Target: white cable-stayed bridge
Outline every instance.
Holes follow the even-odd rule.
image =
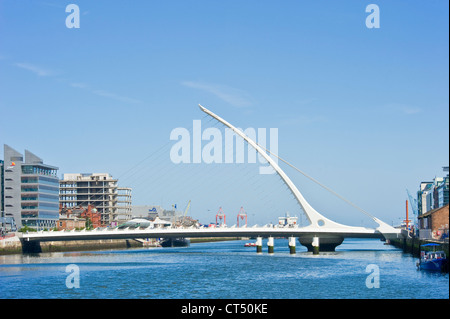
[[[230,129],[258,153],[273,168],[284,184],[291,193],[310,223],[306,226],[284,227],[255,226],[249,227],[183,228],[157,228],[151,227],[130,229],[108,228],[101,230],[61,231],[44,231],[23,234],[21,238],[22,243],[52,241],[83,240],[119,239],[155,238],[204,237],[257,237],[257,247],[261,247],[261,241],[263,237],[268,238],[268,245],[273,247],[273,237],[288,237],[290,246],[295,248],[295,237],[310,250],[315,252],[333,250],[346,238],[371,238],[390,239],[402,236],[401,230],[395,228],[382,221],[344,198],[332,190],[316,181],[285,160],[272,153],[222,118],[200,105],[200,109],[208,116]],[[374,228],[344,225],[329,219],[312,207],[292,181],[273,158],[274,155],[279,159],[329,191],[366,215],[378,226]],[[163,152],[156,157],[163,156]]]

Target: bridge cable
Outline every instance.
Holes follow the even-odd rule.
[[[263,146],[262,146],[255,142],[256,144],[272,155],[276,157],[283,162],[303,175],[320,186],[345,202],[371,218],[374,219],[374,216],[369,213],[355,204],[345,198],[328,187],[324,185],[315,179],[299,169],[292,164],[275,154]]]
[[[259,144],[257,141],[253,141],[254,143],[270,154],[274,156],[283,162],[303,175],[312,181],[331,193],[348,204],[374,220],[376,219],[374,216],[369,213],[352,202],[348,200],[339,194],[307,174],[296,167],[292,164],[272,152],[264,146]],[[221,122],[216,119],[217,121],[221,123]],[[226,125],[222,123],[224,126]]]

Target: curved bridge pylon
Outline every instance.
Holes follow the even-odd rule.
[[[361,238],[376,237],[387,239],[392,238],[398,238],[401,234],[401,230],[393,227],[373,216],[369,215],[378,225],[376,229],[362,227],[350,226],[338,223],[327,218],[315,210],[306,200],[292,181],[267,152],[254,141],[241,131],[225,120],[199,104],[200,110],[215,119],[229,128],[236,134],[242,138],[260,154],[272,167],[291,191],[310,223],[311,224],[302,228],[309,234],[299,237],[300,243],[308,248],[309,251],[318,251],[320,245],[320,251],[334,251],[335,247],[342,243],[343,239],[347,237]]]

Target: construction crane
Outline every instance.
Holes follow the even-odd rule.
[[[186,207],[183,217],[186,217],[187,215],[188,210],[189,210],[191,202],[191,201],[190,199]]]
[[[242,221],[245,217],[245,227],[247,227],[247,214],[243,208],[244,207],[241,207],[238,213],[237,218],[237,227],[239,227],[239,219],[242,219]]]
[[[187,217],[187,213],[189,210],[191,202],[191,200],[189,200],[187,205],[185,209],[183,214],[176,219],[178,219],[177,224],[179,226],[188,226],[190,224],[189,220],[190,219],[185,217]]]
[[[220,206],[219,210],[216,215],[216,226],[220,226],[226,225],[226,216],[224,212]],[[220,225],[218,223],[218,218],[220,221]],[[222,224],[222,220],[223,218],[223,222]]]
[[[414,227],[417,231],[418,228],[417,225],[418,219],[417,221],[418,209],[417,199],[413,198],[408,189],[406,189],[409,200],[409,202],[411,206],[413,212],[414,218],[413,216],[414,223]]]

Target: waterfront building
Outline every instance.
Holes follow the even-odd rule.
[[[442,207],[434,209],[423,214],[418,217],[419,221],[419,237],[422,239],[432,239],[439,240],[448,239],[449,235],[449,204]]]
[[[172,205],[172,210],[167,210],[158,205],[144,205],[140,206],[133,206],[132,211],[133,217],[136,218],[146,219],[150,221],[157,221],[166,222],[171,224],[175,226],[181,226],[188,227],[198,225],[198,220],[186,215],[187,213],[187,208],[185,212],[177,211],[176,209],[176,205]]]
[[[101,215],[94,206],[90,204],[86,207],[82,207],[78,206],[71,208],[64,207],[60,203],[60,220],[65,219],[73,218],[77,218],[84,221],[84,223],[82,228],[86,228],[90,229],[97,228],[102,226],[101,219]],[[66,225],[60,224],[58,228],[64,228]],[[81,226],[75,226],[79,228]]]
[[[0,236],[5,233],[12,231],[16,231],[17,230],[12,216],[6,216],[6,214],[4,208],[4,161],[0,159]]]
[[[176,205],[173,205],[172,210],[167,210],[157,205],[145,205],[141,206],[133,206],[132,211],[133,216],[136,217],[147,218],[150,220],[155,220],[156,216],[162,220],[174,222],[180,217],[183,213],[179,211],[176,211]]]
[[[0,159],[0,236],[4,233],[11,231],[15,231],[17,229],[16,228],[13,217],[11,215],[7,216],[6,215],[4,208],[4,161]]]
[[[423,182],[420,184],[420,188],[417,194],[418,226],[419,224],[419,237],[423,239],[437,239],[448,238],[449,227],[448,223],[449,217],[448,213],[449,201],[449,175],[442,177],[435,177],[432,182]],[[444,171],[448,171],[448,167],[444,167]]]
[[[63,178],[60,182],[59,200],[62,207],[71,209],[76,208],[87,207],[91,204],[101,216],[101,226],[116,226],[126,221],[131,219],[131,205],[132,201],[131,188],[118,187],[118,180],[113,178],[109,173],[86,173],[80,174],[63,174]]]
[[[431,199],[432,188],[433,182],[421,182],[419,190],[417,194],[418,208],[418,215],[424,214],[425,213],[429,210]]]
[[[52,228],[56,226],[56,223],[59,217],[58,208],[58,199],[59,180],[57,176],[58,167],[52,166],[44,163],[42,159],[25,149],[25,159],[22,154],[5,144],[4,147],[4,160],[2,164],[3,169],[2,184],[3,200],[4,212],[2,217],[6,219],[13,219],[12,223],[19,229],[25,226],[38,229]]]
[[[2,223],[0,226],[3,230],[4,226],[3,225],[4,219],[4,197],[3,193],[4,185],[4,161],[2,160],[0,160],[0,216]]]
[[[150,220],[155,220],[155,218],[159,216],[163,216],[164,212],[164,208],[158,205],[141,205],[139,206],[132,206],[132,216],[135,218],[146,218]]]
[[[449,177],[448,175],[445,177],[438,177],[434,178],[432,182],[422,182],[420,185],[420,189],[417,194],[418,206],[418,212],[419,216],[428,212],[434,209],[440,208],[448,204],[449,204]]]
[[[85,228],[86,223],[85,219],[74,216],[67,217],[65,216],[60,216],[56,227],[58,231],[61,230],[66,230],[81,229]]]
[[[437,197],[438,207],[442,207],[448,204],[449,204],[449,176],[447,175],[443,180],[441,184],[437,186]]]
[[[86,222],[86,226],[89,228],[96,228],[101,227],[101,215],[96,208],[91,205],[88,205],[88,208],[81,212],[80,217],[84,219]]]

